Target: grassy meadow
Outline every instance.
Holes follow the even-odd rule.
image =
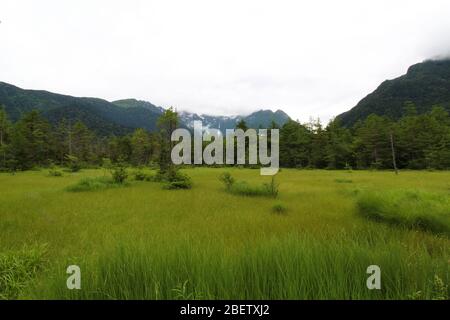
[[[250,169],[195,168],[182,170],[192,178],[192,190],[163,190],[160,183],[130,180],[124,187],[104,188],[82,192],[72,192],[69,188],[84,178],[105,176],[102,169],[83,170],[77,173],[64,173],[62,177],[48,176],[48,170],[0,174],[0,298],[18,299],[448,299],[450,251],[450,172],[404,171],[397,176],[391,172],[375,171],[337,171],[284,169],[275,177],[279,187],[278,197],[246,196],[227,191],[218,177],[227,170],[237,180],[253,185],[269,183],[271,178],[260,176],[259,171]],[[66,267],[73,264],[81,266],[81,290],[68,290],[66,286]],[[367,290],[368,265],[378,265],[381,269],[381,290]]]

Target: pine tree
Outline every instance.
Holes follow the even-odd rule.
[[[140,166],[145,165],[149,161],[151,149],[151,145],[150,138],[147,132],[143,129],[136,129],[131,137],[131,141],[130,139],[132,150],[131,161],[133,165]]]
[[[280,145],[279,154],[281,166],[290,167],[297,167],[299,168],[308,166],[310,158],[309,156],[311,141],[311,135],[307,128],[296,121],[290,120],[280,129]]]
[[[353,163],[352,150],[352,146],[353,138],[349,130],[341,126],[339,119],[335,119],[330,122],[326,128],[327,140],[326,150],[326,154],[327,168],[332,169],[342,169],[349,165]]]
[[[28,169],[34,166],[41,166],[46,164],[54,155],[52,148],[53,146],[53,139],[50,125],[40,114],[38,111],[34,110],[28,113],[27,113],[15,124],[12,136],[12,146],[15,160],[17,160],[20,169]]]
[[[173,169],[173,164],[171,160],[171,151],[174,145],[171,139],[172,132],[177,128],[178,124],[178,114],[171,107],[164,112],[160,117],[157,124],[158,125],[160,142],[160,155],[159,159],[160,173],[164,174]]]

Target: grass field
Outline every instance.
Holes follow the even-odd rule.
[[[259,176],[259,170],[196,168],[183,171],[192,177],[193,187],[189,190],[163,190],[158,182],[132,182],[126,186],[86,192],[70,192],[66,189],[83,178],[104,176],[103,170],[84,170],[78,173],[66,173],[61,177],[49,177],[46,170],[0,175],[0,298],[77,299],[391,299],[448,299],[450,244],[448,233],[450,185],[450,172],[402,172],[397,176],[390,172],[297,170],[283,169],[276,177],[279,186],[279,197],[247,197],[227,192],[217,177],[226,170],[237,179],[255,185],[270,181],[270,177]],[[66,267],[72,264],[81,266],[82,290],[68,290],[66,286]],[[381,290],[368,290],[366,286],[366,267],[377,264],[381,269]],[[382,196],[406,191],[414,194],[415,204],[408,200],[396,201],[400,196]],[[409,219],[409,212],[420,207],[419,218]],[[379,215],[376,207],[384,201],[391,201]],[[376,193],[377,199],[366,199]],[[434,219],[421,218],[432,214]]]

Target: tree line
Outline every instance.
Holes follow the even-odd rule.
[[[280,163],[281,167],[332,169],[393,169],[394,164],[401,169],[450,169],[450,116],[444,108],[437,106],[427,113],[418,114],[413,104],[409,102],[405,104],[405,112],[403,117],[395,121],[384,116],[372,115],[348,128],[341,125],[339,119],[333,119],[325,126],[318,120],[312,120],[307,123],[290,120],[280,128]],[[158,130],[150,133],[143,129],[136,129],[133,133],[121,136],[97,136],[80,121],[64,120],[54,127],[37,111],[32,111],[23,115],[16,123],[10,122],[4,109],[0,107],[0,170],[16,171],[55,165],[65,166],[75,162],[84,167],[101,165],[105,158],[115,162],[122,162],[134,166],[159,165],[160,168],[170,164],[170,151],[173,145],[170,139],[170,134],[179,123],[176,112],[171,109],[166,110],[158,122]],[[248,127],[243,119],[236,127],[244,130]],[[279,128],[274,122],[271,128]]]

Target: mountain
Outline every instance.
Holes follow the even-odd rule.
[[[154,113],[158,114],[162,114],[165,110],[164,108],[160,107],[158,107],[147,101],[132,99],[125,99],[121,100],[113,101],[112,103],[120,107],[129,109],[136,108],[143,108],[153,112]]]
[[[88,126],[92,130],[101,135],[108,135],[113,134],[120,135],[133,131],[134,128],[141,127],[151,131],[156,129],[156,120],[159,115],[155,111],[139,106],[127,108],[120,107],[103,99],[93,98],[81,98],[52,93],[47,91],[35,90],[25,90],[6,83],[0,82],[0,105],[4,105],[9,116],[14,121],[18,120],[22,114],[35,109],[39,110],[51,123],[56,124],[64,118],[73,121],[80,120]]]
[[[191,113],[184,111],[179,112],[180,120],[189,128],[193,128],[193,122],[197,120],[202,122],[203,127],[214,128],[220,129],[224,134],[226,129],[234,129],[240,120],[244,120],[248,127],[257,129],[258,128],[269,128],[273,120],[280,127],[286,123],[290,118],[286,113],[281,110],[274,112],[270,110],[260,110],[245,116],[215,116],[203,114],[199,115],[195,113]]]
[[[110,102],[97,98],[76,97],[58,94],[41,90],[26,90],[0,81],[0,105],[5,106],[7,114],[13,121],[17,121],[22,114],[37,108],[52,124],[56,124],[63,119],[75,121],[80,120],[99,135],[121,135],[131,132],[137,128],[143,128],[149,131],[155,131],[157,127],[157,120],[164,111],[164,108],[156,106],[149,102],[132,99],[127,99]],[[279,110],[275,112],[268,110],[261,110],[246,116],[237,116],[233,117],[200,115],[184,112],[179,113],[182,127],[191,127],[193,120],[202,120],[204,125],[211,128],[232,129],[240,119],[244,119],[250,127],[258,128],[259,126],[268,127],[273,119],[278,125],[283,125],[289,118],[283,111]]]
[[[396,119],[400,118],[404,113],[404,108],[405,102],[410,101],[415,104],[418,113],[423,113],[429,111],[435,105],[440,105],[450,111],[450,59],[442,60],[428,60],[414,65],[409,68],[406,74],[395,79],[385,81],[373,92],[360,101],[354,108],[338,116],[344,125],[351,126],[359,120],[363,120],[370,114],[384,115]]]

